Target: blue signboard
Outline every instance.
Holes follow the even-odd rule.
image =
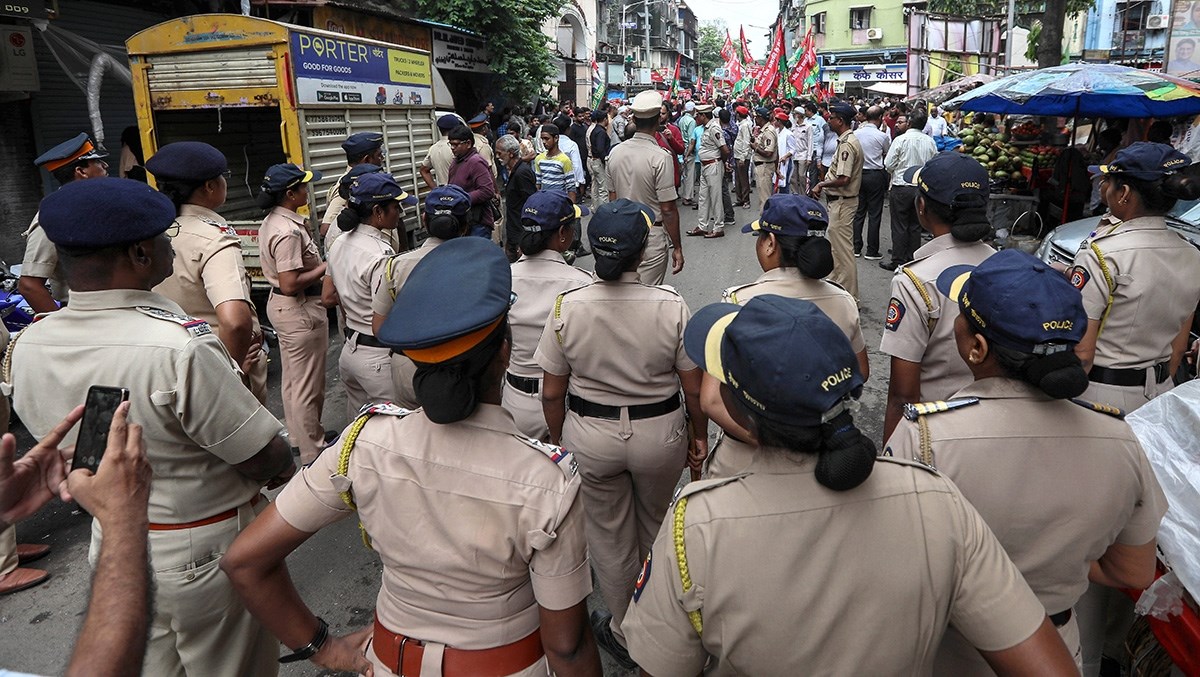
[[[388,46],[359,41],[347,36],[333,36],[295,31],[291,34],[291,50],[299,104],[432,105],[432,81],[429,56],[425,53],[396,46]]]

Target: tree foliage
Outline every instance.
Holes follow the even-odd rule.
[[[1016,24],[1039,31],[1037,36],[1030,34],[1030,45],[1037,58],[1038,66],[1042,68],[1060,65],[1063,59],[1061,46],[1064,32],[1066,18],[1080,12],[1086,12],[1095,6],[1095,0],[1016,0]],[[1005,17],[1007,13],[1007,2],[1000,0],[929,0],[930,13],[963,16]]]
[[[723,60],[720,54],[720,50],[724,44],[725,34],[713,25],[702,25],[698,31],[698,40],[696,54],[696,60],[701,78],[711,75],[714,69],[723,65]]]

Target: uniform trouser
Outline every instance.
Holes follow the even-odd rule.
[[[609,176],[606,161],[594,158],[589,158],[588,163],[592,178],[591,209],[593,212],[602,205],[608,202],[609,182]]]
[[[512,415],[517,428],[523,435],[540,440],[547,440],[549,432],[542,405],[540,393],[530,394],[513,387],[506,379],[503,385],[501,406]],[[542,378],[538,378],[539,384]]]
[[[630,421],[624,407],[619,421],[580,416],[568,410],[561,442],[575,453],[582,482],[581,493],[585,510],[585,526],[591,561],[605,604],[613,615],[612,628],[615,635],[623,640],[620,628],[642,564],[652,546],[686,462],[687,440],[685,421],[682,409],[657,417]]]
[[[15,525],[12,525],[0,532],[0,578],[19,568],[19,558],[17,552],[17,542]]]
[[[853,218],[853,240],[854,250],[861,252],[864,246],[863,227],[865,223],[867,228],[865,253],[874,256],[880,254],[880,231],[883,207],[890,178],[886,170],[863,170],[858,205]]]
[[[392,354],[391,359],[391,372],[395,393],[394,403],[408,409],[416,409],[420,407],[416,397],[413,379],[416,369],[416,365],[411,359],[399,354]]]
[[[890,189],[890,225],[892,246],[891,261],[897,264],[902,264],[912,260],[916,251],[921,245],[921,227],[917,217],[915,203],[917,190],[914,186],[894,185]]]
[[[829,280],[841,286],[858,300],[857,264],[853,252],[852,234],[853,216],[857,208],[859,197],[843,197],[833,200],[830,195],[830,200],[827,204],[829,219],[827,236],[831,244],[835,270],[828,276]]]
[[[958,677],[991,676],[995,674],[979,652],[964,636],[952,626],[946,628],[946,632],[936,654],[932,674],[936,677]],[[1077,669],[1082,669],[1082,657],[1080,647],[1080,628],[1074,615],[1065,625],[1056,628],[1059,634],[1075,662]]]
[[[1122,591],[1093,583],[1089,583],[1088,589],[1075,605],[1075,615],[1078,619],[1082,657],[1082,677],[1095,677],[1099,675],[1102,659],[1105,655],[1115,658],[1122,656],[1125,651],[1124,644],[1126,636],[1135,619],[1133,602]]]
[[[709,232],[714,232],[722,230],[721,201],[721,191],[723,168],[721,161],[717,160],[702,166],[700,180],[698,225],[702,229]]]
[[[1090,401],[1106,403],[1119,407],[1127,413],[1131,413],[1155,397],[1173,388],[1173,381],[1169,378],[1162,383],[1155,382],[1153,376],[1149,376],[1144,386],[1119,386],[1090,382],[1088,388],[1081,397]]]
[[[244,375],[243,379],[249,389],[259,402],[265,406],[267,402],[267,381],[269,361],[269,355],[264,344],[264,347],[250,364],[248,370]]]
[[[736,202],[739,204],[748,204],[750,199],[750,178],[751,162],[748,158],[744,160],[737,160],[735,166],[735,182]]]
[[[669,238],[661,225],[656,225],[651,228],[643,258],[638,267],[639,280],[642,284],[651,285],[658,285],[663,283],[670,258],[669,253]]]
[[[302,463],[310,463],[316,458],[324,444],[324,431],[321,419],[325,393],[326,376],[325,371],[328,346],[328,322],[326,312],[316,297],[291,297],[272,293],[268,302],[267,315],[278,336],[282,361],[281,378],[284,415],[291,443],[299,448]]]
[[[261,501],[256,509],[248,504],[240,508],[238,516],[214,524],[190,529],[149,532],[149,546],[153,579],[153,613],[142,673],[158,677],[210,675],[214,677],[269,676],[278,674],[279,643],[245,608],[227,576],[219,568],[220,559],[234,539],[268,503]],[[93,521],[90,560],[94,568],[99,554],[100,532],[98,521]],[[129,562],[128,566],[141,566],[145,563]]]
[[[807,162],[800,160],[793,160],[793,167],[789,182],[789,188],[791,193],[801,195],[807,195]]]
[[[689,158],[685,158],[682,168],[682,176],[679,195],[682,200],[693,200],[695,197],[696,163]]]
[[[757,162],[754,165],[754,175],[756,183],[757,192],[760,204],[759,207],[760,210],[766,201],[774,192],[776,163],[768,161],[769,162]]]
[[[353,419],[367,403],[396,402],[396,389],[392,375],[390,349],[383,347],[375,347],[358,345],[358,333],[352,338],[345,340],[339,358],[339,373],[346,395],[346,404],[349,419]]]
[[[722,168],[721,195],[723,218],[724,224],[733,224],[735,217],[733,207],[733,203],[730,189],[731,177],[732,172],[728,170],[724,162],[719,162]]]
[[[425,642],[425,647],[421,669],[421,675],[441,675],[445,645],[434,642]],[[547,658],[543,656],[527,668],[518,672],[504,677],[546,677],[551,674],[548,665]],[[368,644],[366,650],[366,657],[374,668],[373,673],[376,677],[400,677],[385,666],[375,652],[372,639]],[[407,677],[414,677],[410,673]]]

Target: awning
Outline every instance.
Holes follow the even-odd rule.
[[[901,82],[879,82],[865,88],[866,90],[879,93],[891,95],[903,95],[907,94],[907,83]]]

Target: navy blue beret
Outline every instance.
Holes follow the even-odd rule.
[[[440,131],[447,132],[463,123],[462,121],[457,115],[451,114],[446,114],[438,118],[436,124]]]
[[[161,148],[145,162],[145,168],[159,180],[204,181],[215,178],[228,170],[227,158],[216,148],[206,143],[197,141],[183,141],[167,144]]]
[[[384,139],[382,134],[378,132],[360,132],[348,136],[341,146],[347,155],[354,156],[360,156],[368,154],[374,151],[382,146]]]
[[[108,154],[98,150],[86,133],[82,133],[77,136],[53,147],[38,157],[34,162],[35,166],[43,167],[48,171],[53,171],[59,168],[78,161],[106,158]]]
[[[176,208],[167,196],[144,183],[128,179],[103,177],[71,182],[44,198],[39,209],[39,222],[49,240],[57,245],[86,248],[99,248],[145,240],[165,232],[176,218]]]

